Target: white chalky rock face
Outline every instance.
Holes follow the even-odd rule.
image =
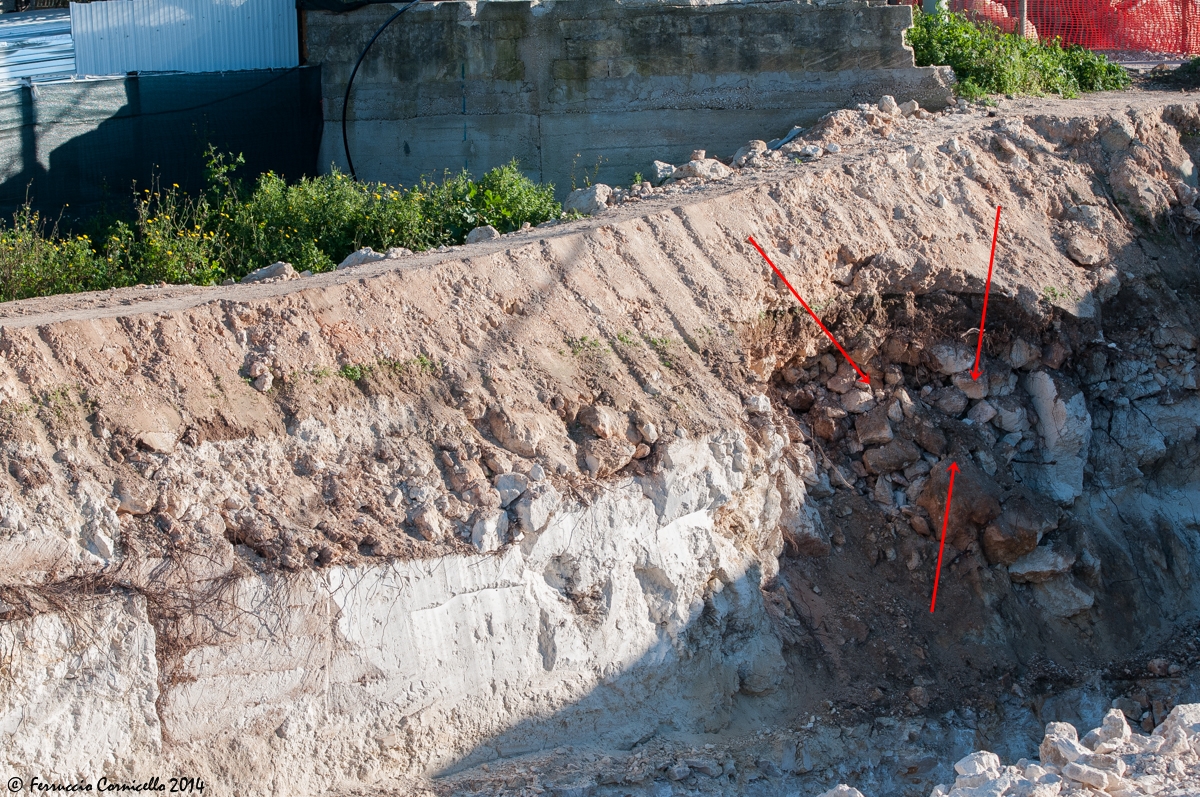
[[[160,692],[154,633],[139,597],[98,603],[87,623],[104,633],[75,636],[66,617],[52,613],[0,626],[0,649],[17,651],[9,666],[24,686],[7,692],[0,708],[0,760],[14,770],[33,761],[71,777],[88,777],[116,760],[120,767],[153,768],[169,733],[175,755],[202,775],[229,766],[242,773],[286,765],[295,794],[327,793],[333,784],[358,782],[361,767],[399,766],[412,777],[456,762],[483,738],[506,749],[554,747],[555,727],[509,721],[518,706],[588,717],[607,699],[605,679],[616,673],[621,711],[603,732],[640,736],[668,720],[715,731],[727,722],[734,695],[768,695],[781,686],[785,663],[764,610],[761,585],[780,555],[774,524],[761,529],[764,560],[737,547],[714,526],[714,510],[720,506],[774,507],[764,523],[784,523],[773,475],[750,475],[735,456],[736,438],[673,439],[663,452],[669,467],[649,478],[607,490],[586,506],[563,499],[551,485],[511,473],[496,477],[497,491],[511,497],[523,540],[499,511],[481,518],[472,532],[480,554],[327,568],[280,580],[269,575],[241,578],[221,595],[222,604],[239,618],[182,654]],[[725,644],[717,630],[702,662],[679,652],[702,610],[717,626],[734,623],[737,641]],[[312,759],[311,746],[331,737],[378,739],[352,758]],[[247,726],[270,725],[276,752],[265,758],[235,742]],[[798,476],[790,480],[789,508],[804,507],[804,482]],[[640,716],[625,690],[631,688],[659,707]],[[260,636],[261,623],[285,622],[288,634]],[[689,698],[661,702],[660,688]],[[669,688],[662,677],[674,668],[681,680]],[[431,528],[443,522],[429,506]],[[699,683],[711,700],[688,690]]]
[[[0,707],[0,725],[6,729],[0,740],[0,758],[11,772],[25,770],[30,762],[71,781],[96,777],[112,759],[113,751],[137,751],[148,757],[161,751],[161,729],[155,706],[159,691],[154,629],[149,623],[143,598],[109,596],[74,617],[49,613],[0,625],[0,649],[20,651],[7,661],[6,675],[24,684],[22,690],[5,692]]]
[[[1092,419],[1087,407],[1084,395],[1080,392],[1065,395],[1061,384],[1046,371],[1034,371],[1024,378],[1024,386],[1031,397],[1038,421],[1037,429],[1043,441],[1042,463],[1021,468],[1043,491],[1064,505],[1071,503],[1083,493],[1083,477],[1092,430]]]

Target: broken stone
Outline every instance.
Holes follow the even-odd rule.
[[[1003,515],[985,528],[982,540],[984,552],[989,562],[995,564],[1010,564],[1037,547],[1037,536],[1032,530],[1015,525],[1007,515]]]
[[[672,164],[656,160],[652,163],[654,183],[660,185],[671,177],[675,171],[675,167]]]
[[[713,778],[720,776],[723,772],[722,766],[714,760],[705,758],[687,758],[682,762],[692,770]]]
[[[826,403],[820,403],[815,406],[810,413],[813,432],[817,437],[830,441],[840,439],[844,433],[843,425],[838,421],[847,415],[846,411],[839,406]]]
[[[1043,582],[1033,584],[1034,595],[1042,609],[1051,617],[1066,619],[1088,611],[1094,603],[1094,597],[1090,592],[1080,588],[1069,574],[1061,574]]]
[[[534,415],[513,412],[500,403],[490,408],[488,412],[489,427],[500,446],[513,453],[523,457],[531,457],[536,456],[538,445],[545,436],[543,419]]]
[[[1135,701],[1127,697],[1120,697],[1113,700],[1112,704],[1114,708],[1121,711],[1128,721],[1137,722],[1139,721],[1144,711],[1141,705]]]
[[[929,347],[928,352],[932,366],[937,371],[945,375],[951,375],[970,369],[974,362],[974,352],[964,345],[958,344],[948,344],[942,343]]]
[[[1041,361],[1047,367],[1055,370],[1061,367],[1071,352],[1061,341],[1057,340],[1043,347]]]
[[[1132,733],[1125,716],[1121,709],[1113,708],[1105,715],[1100,728],[1096,729],[1098,743],[1102,743],[1114,741],[1123,742],[1128,741],[1131,737]],[[1196,728],[1200,731],[1200,713],[1196,717]],[[1196,705],[1187,708],[1195,709]]]
[[[1092,266],[1101,264],[1108,259],[1107,246],[1099,240],[1089,235],[1080,234],[1071,237],[1067,246],[1067,254],[1072,260],[1081,265]]]
[[[842,363],[837,369],[836,373],[826,382],[826,387],[834,393],[843,394],[852,389],[859,380],[857,373],[848,363]]]
[[[561,499],[559,493],[549,484],[537,484],[526,491],[515,504],[513,510],[521,531],[528,534],[536,534],[544,530],[557,508]]]
[[[1015,338],[1010,347],[1007,360],[1012,369],[1020,369],[1037,363],[1040,358],[1041,352],[1040,348],[1022,338]]]
[[[971,408],[967,414],[967,418],[974,423],[982,425],[988,423],[996,416],[997,412],[994,406],[985,400],[980,400]]]
[[[283,261],[278,261],[267,266],[251,271],[241,279],[241,283],[252,283],[272,279],[291,279],[297,276],[295,270],[291,264]]]
[[[1152,334],[1152,343],[1159,348],[1163,348],[1174,345],[1183,349],[1192,350],[1196,349],[1196,337],[1182,327],[1165,325],[1154,330]]]
[[[785,542],[787,555],[794,557],[802,556],[819,557],[828,555],[831,550],[830,540],[820,518],[807,498],[804,482],[788,468],[781,468],[777,484],[781,498],[781,510],[779,526]]]
[[[682,780],[691,774],[691,770],[687,765],[680,762],[668,767],[666,771],[666,775],[669,780],[676,781]]]
[[[485,553],[497,550],[504,544],[509,523],[507,513],[501,510],[495,510],[483,514],[472,526],[471,535],[471,541],[478,551]]]
[[[636,452],[636,447],[622,436],[605,439],[588,439],[581,448],[583,460],[592,478],[604,478],[622,469],[631,462]]]
[[[759,394],[746,397],[744,404],[750,414],[764,415],[769,415],[771,412],[771,405],[767,396]]]
[[[915,425],[915,429],[913,437],[914,441],[929,453],[939,456],[946,451],[947,443],[945,435],[937,428],[929,423],[923,422]]]
[[[877,108],[883,113],[889,115],[895,115],[900,113],[900,109],[893,96],[889,95],[884,95],[877,104]]]
[[[1117,778],[1111,774],[1090,766],[1076,762],[1072,762],[1065,765],[1062,769],[1062,775],[1067,778],[1103,790],[1108,790],[1110,786],[1115,785]]]
[[[885,508],[894,508],[895,504],[895,499],[891,487],[891,483],[889,479],[886,475],[881,475],[877,480],[872,495],[873,499]]]
[[[1016,560],[1008,567],[1010,579],[1018,583],[1038,583],[1046,581],[1055,576],[1069,571],[1074,564],[1075,558],[1073,554],[1056,551],[1047,546],[1040,546]]]
[[[864,797],[864,795],[857,789],[844,784],[839,785],[821,794],[817,797]]]
[[[1042,439],[1044,464],[1030,467],[1026,475],[1032,476],[1040,491],[1050,496],[1061,504],[1069,504],[1082,494],[1085,463],[1091,439],[1092,421],[1084,394],[1068,382],[1057,379],[1044,371],[1037,371],[1026,375],[1023,386],[1030,395],[1038,420],[1038,430]]]
[[[864,446],[885,444],[893,440],[894,436],[888,417],[888,408],[878,407],[869,412],[858,415],[856,419],[856,430],[859,440]]]
[[[465,244],[472,244],[480,242],[500,238],[501,234],[497,229],[490,225],[478,227],[471,230],[466,237]]]
[[[960,373],[954,375],[951,380],[954,387],[963,392],[969,399],[976,400],[980,400],[984,398],[988,395],[988,379],[986,374],[981,375],[979,379],[973,379],[970,373]]]
[[[999,774],[1001,762],[998,756],[988,751],[978,751],[963,758],[954,765],[955,772],[961,776],[971,777],[983,775],[994,777]]]
[[[1002,513],[998,498],[999,488],[971,459],[957,460],[959,468],[955,481],[955,489],[950,511],[948,529],[948,542],[960,550],[965,550],[968,544],[974,541],[977,527],[984,527]],[[932,470],[928,481],[916,502],[933,518],[943,519],[949,479],[948,462],[943,461]]]
[[[996,412],[993,422],[1006,432],[1022,432],[1030,428],[1026,409],[1014,398],[1008,397],[1002,397],[995,400],[994,405]]]
[[[137,515],[145,515],[152,511],[156,505],[158,500],[157,493],[151,485],[126,479],[119,479],[114,484],[113,493],[119,502],[117,509],[118,513]]]
[[[928,523],[920,514],[912,514],[908,519],[910,525],[914,532],[922,536],[927,537],[932,536],[932,532]]]
[[[767,145],[765,141],[759,140],[754,140],[749,142],[735,153],[732,163],[735,168],[743,168],[750,160],[767,151]]]
[[[259,392],[266,392],[270,390],[273,384],[273,377],[269,370],[251,381],[251,385],[253,389]]]
[[[872,474],[882,474],[891,473],[902,469],[916,461],[920,458],[920,450],[910,442],[903,440],[894,440],[881,447],[869,449],[863,453],[862,460],[865,467]]]
[[[337,266],[337,270],[340,270],[387,259],[388,255],[374,251],[371,247],[363,247],[350,254]]]
[[[599,405],[588,405],[580,410],[576,419],[597,437],[603,439],[609,439],[623,434],[628,422],[627,416],[610,407]]]
[[[966,410],[968,403],[968,398],[964,392],[954,387],[948,387],[934,393],[933,403],[938,409],[952,417],[958,417]]]
[[[572,191],[563,203],[563,210],[568,213],[577,212],[586,215],[594,215],[603,211],[607,208],[608,201],[612,194],[612,189],[607,185],[598,183],[591,186]]]
[[[1011,564],[1035,549],[1044,534],[1057,526],[1056,513],[1045,499],[1039,498],[1030,492],[1017,490],[1005,502],[1003,514],[985,529],[982,542],[985,554],[991,564]]]
[[[1156,728],[1156,735],[1163,735],[1176,728],[1183,730],[1187,736],[1193,737],[1200,733],[1200,704],[1185,704],[1175,706],[1163,721],[1161,727],[1161,734]]]
[[[898,110],[903,116],[908,117],[920,110],[920,107],[918,102],[914,100],[910,100],[903,103],[898,106]]]
[[[446,530],[445,521],[432,503],[427,503],[419,506],[413,512],[411,520],[420,535],[426,540],[432,542],[440,540],[445,536]]]
[[[500,506],[506,508],[521,496],[529,486],[529,479],[524,475],[517,473],[504,473],[495,477],[494,485],[500,496]]]
[[[842,395],[839,400],[842,406],[848,413],[857,414],[866,412],[875,407],[875,402],[873,394],[869,390],[853,389]]]
[[[732,170],[716,159],[699,159],[689,161],[676,169],[670,177],[672,181],[689,178],[701,178],[711,180],[722,179],[732,174]]]
[[[1076,729],[1068,723],[1052,722],[1047,724],[1044,738],[1039,747],[1039,758],[1042,765],[1052,765],[1061,768],[1090,752],[1079,743]]]

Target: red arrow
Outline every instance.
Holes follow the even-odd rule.
[[[948,468],[949,476],[949,484],[944,516],[941,540],[931,602],[930,612],[933,613],[935,608],[940,574],[942,567],[943,556],[955,476],[959,469],[956,463],[952,462]]]
[[[777,266],[773,263],[759,244],[751,236],[747,239],[757,250],[799,302],[810,315],[824,333],[859,375],[862,382],[870,384],[870,378],[854,361],[823,324],[805,301],[793,287]]]
[[[1002,207],[998,205],[997,209],[987,277],[977,347],[977,351],[974,366],[971,373],[973,380],[978,380],[981,373],[979,367],[986,318],[988,298],[989,294],[996,248],[999,224]]]

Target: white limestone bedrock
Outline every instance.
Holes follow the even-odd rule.
[[[768,694],[778,684],[785,664],[763,608],[759,581],[779,555],[781,446],[773,447],[769,466],[752,468],[729,439],[673,440],[662,472],[608,489],[589,506],[565,502],[542,531],[496,553],[285,575],[280,573],[242,577],[222,596],[221,626],[164,678],[161,697],[151,628],[137,598],[109,600],[74,620],[99,629],[92,642],[64,638],[65,618],[47,614],[5,630],[23,635],[14,652],[20,688],[6,690],[0,757],[11,771],[35,768],[69,778],[95,778],[98,771],[139,773],[181,767],[216,784],[236,784],[247,794],[322,792],[342,781],[361,785],[383,776],[429,774],[455,764],[563,743],[562,723],[618,745],[630,744],[669,720],[679,727],[714,730],[724,723],[736,694]],[[78,680],[42,690],[37,702],[22,704],[20,694],[32,683],[69,668],[82,655],[90,657]],[[749,519],[752,539],[733,540],[713,525],[714,511],[723,505]],[[802,481],[789,469],[788,488],[804,490]],[[60,718],[55,735],[41,742],[53,718]],[[707,602],[711,607],[704,624],[694,623]]]

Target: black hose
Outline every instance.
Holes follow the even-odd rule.
[[[370,48],[387,27],[402,14],[423,0],[412,0],[390,17],[375,33],[365,47],[354,66],[346,86],[343,102],[341,124],[344,150],[350,174],[353,179],[357,180],[356,174],[349,150],[347,131],[347,120],[348,106],[352,84],[357,73]]]

